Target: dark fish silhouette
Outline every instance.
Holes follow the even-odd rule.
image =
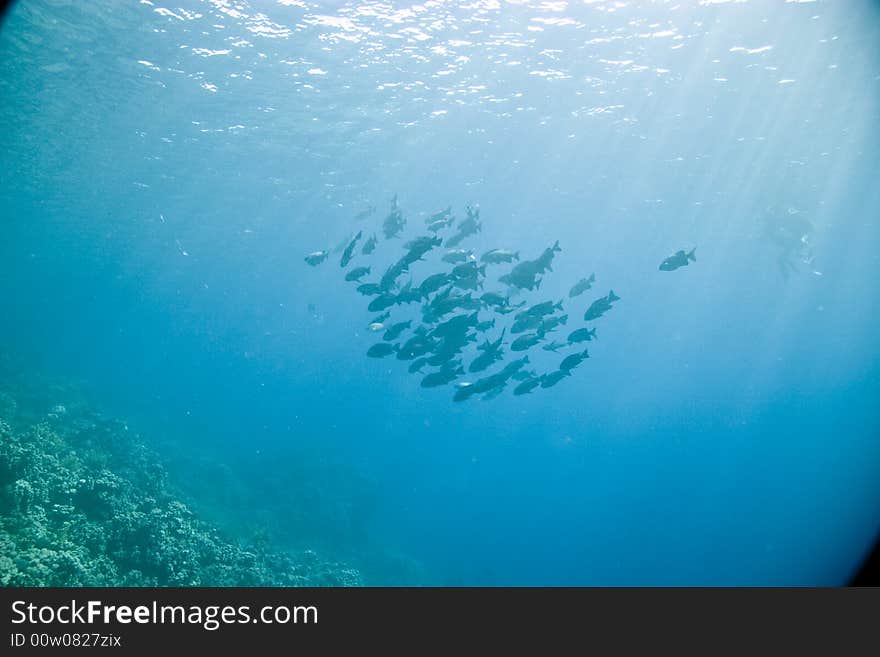
[[[349,264],[353,257],[353,253],[357,243],[362,238],[362,231],[358,231],[358,232],[345,248],[340,261],[340,267],[345,268]]]
[[[378,358],[383,358],[390,355],[395,352],[398,346],[382,342],[371,346],[367,353],[367,357]]]
[[[584,320],[587,321],[597,319],[612,308],[612,303],[620,299],[620,297],[616,296],[612,289],[609,294],[594,301],[585,313]]]
[[[659,270],[664,271],[673,271],[681,267],[686,266],[692,261],[696,261],[695,248],[687,253],[683,250],[680,250],[665,259],[659,266]]]
[[[386,217],[383,223],[383,233],[386,239],[390,239],[398,236],[402,231],[406,225],[406,221],[397,205],[397,195],[395,194],[392,199],[391,204],[391,209],[389,213]]]
[[[578,296],[584,292],[590,289],[595,281],[595,274],[591,274],[589,278],[583,278],[574,285],[569,292],[569,298],[573,298]]]
[[[378,239],[374,233],[371,237],[366,240],[362,248],[361,253],[364,255],[368,255],[372,253],[375,249],[378,243]]]
[[[540,382],[541,388],[549,388],[555,385],[565,377],[571,375],[570,371],[564,370],[558,370],[541,376]]]
[[[379,285],[375,283],[365,283],[360,285],[356,288],[359,293],[366,296],[374,296],[381,293],[382,291]]]
[[[358,267],[353,269],[346,273],[345,278],[346,281],[357,281],[364,276],[369,274],[371,271],[371,267],[367,266],[368,267]]]
[[[585,349],[583,352],[571,354],[562,360],[559,369],[567,372],[578,366],[581,362],[589,357],[588,350]]]
[[[596,329],[580,328],[570,333],[567,339],[568,343],[573,344],[586,341],[590,341],[596,338]]]

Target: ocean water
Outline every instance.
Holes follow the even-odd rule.
[[[545,1],[399,2],[22,0],[11,7],[0,29],[0,351],[33,369],[75,382],[97,407],[132,424],[155,446],[199,513],[241,537],[262,526],[278,545],[307,546],[356,566],[370,584],[559,585],[843,584],[857,568],[880,528],[880,9],[863,1]],[[482,230],[461,244],[479,256],[490,248],[510,249],[531,260],[558,241],[561,248],[537,291],[512,290],[511,303],[563,300],[569,323],[546,337],[563,341],[593,301],[613,290],[620,300],[600,319],[586,360],[558,385],[515,397],[512,380],[498,397],[455,402],[453,385],[425,388],[398,358],[370,359],[369,300],[346,281],[336,252],[316,268],[303,262],[307,253],[334,248],[359,230],[380,236],[376,253],[363,257],[359,244],[351,266],[372,265],[372,281],[404,253],[403,242],[425,233],[424,218],[450,205],[460,222],[468,205],[479,208]],[[395,194],[407,224],[400,238],[384,239],[381,227]],[[527,369],[549,373],[572,348],[553,354],[534,347]],[[400,283],[450,269],[436,257],[445,247],[413,266]],[[667,255],[696,247],[696,261],[672,272],[657,269]],[[513,265],[489,265],[481,291],[509,292],[497,279]],[[416,303],[392,307],[392,320],[422,322]],[[593,272],[594,288],[570,300],[570,286]],[[512,316],[496,315],[497,325],[478,338],[495,340]],[[477,352],[470,343],[462,360],[465,368]]]

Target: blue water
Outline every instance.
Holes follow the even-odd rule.
[[[362,567],[369,584],[838,584],[853,574],[880,527],[880,8],[869,2],[539,2],[322,3],[293,0],[174,2],[23,0],[14,6],[0,30],[1,350],[37,369],[76,381],[100,407],[125,419],[155,443],[204,513],[234,530],[256,515],[281,528],[276,540],[314,547]],[[400,255],[402,242],[423,232],[423,218],[451,204],[460,220],[468,203],[479,206],[484,229],[462,247],[514,249],[533,259],[558,239],[562,248],[531,302],[563,298],[573,330],[590,302],[612,288],[622,299],[599,321],[589,360],[555,388],[453,404],[451,387],[424,389],[399,359],[367,359],[369,302],[344,281],[338,253],[314,269],[302,261],[309,252],[333,247],[358,230],[379,233],[394,193],[408,222],[403,239],[382,241],[369,260],[379,272]],[[669,253],[696,246],[697,261],[672,273],[657,270]],[[198,472],[196,465],[227,471],[236,492]],[[568,288],[594,271],[595,288],[569,301]],[[490,268],[486,289],[502,290],[500,266]],[[416,279],[440,270],[419,262]],[[372,204],[376,212],[360,222],[353,217]],[[556,362],[537,349],[534,362]]]

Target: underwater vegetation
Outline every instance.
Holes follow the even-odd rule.
[[[358,570],[325,561],[313,551],[291,552],[272,550],[263,542],[243,546],[229,540],[215,527],[204,521],[180,499],[159,459],[124,424],[89,411],[58,405],[36,422],[14,422],[22,416],[12,395],[0,392],[0,585],[11,586],[350,586],[363,584]]]

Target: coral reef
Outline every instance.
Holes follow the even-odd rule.
[[[3,392],[0,401],[0,586],[348,586],[362,584],[359,571],[323,560],[313,551],[296,553],[274,550],[264,541],[245,546],[226,539],[221,532],[198,517],[177,495],[160,460],[123,424],[79,408],[55,406],[38,421],[23,423],[14,398]]]

